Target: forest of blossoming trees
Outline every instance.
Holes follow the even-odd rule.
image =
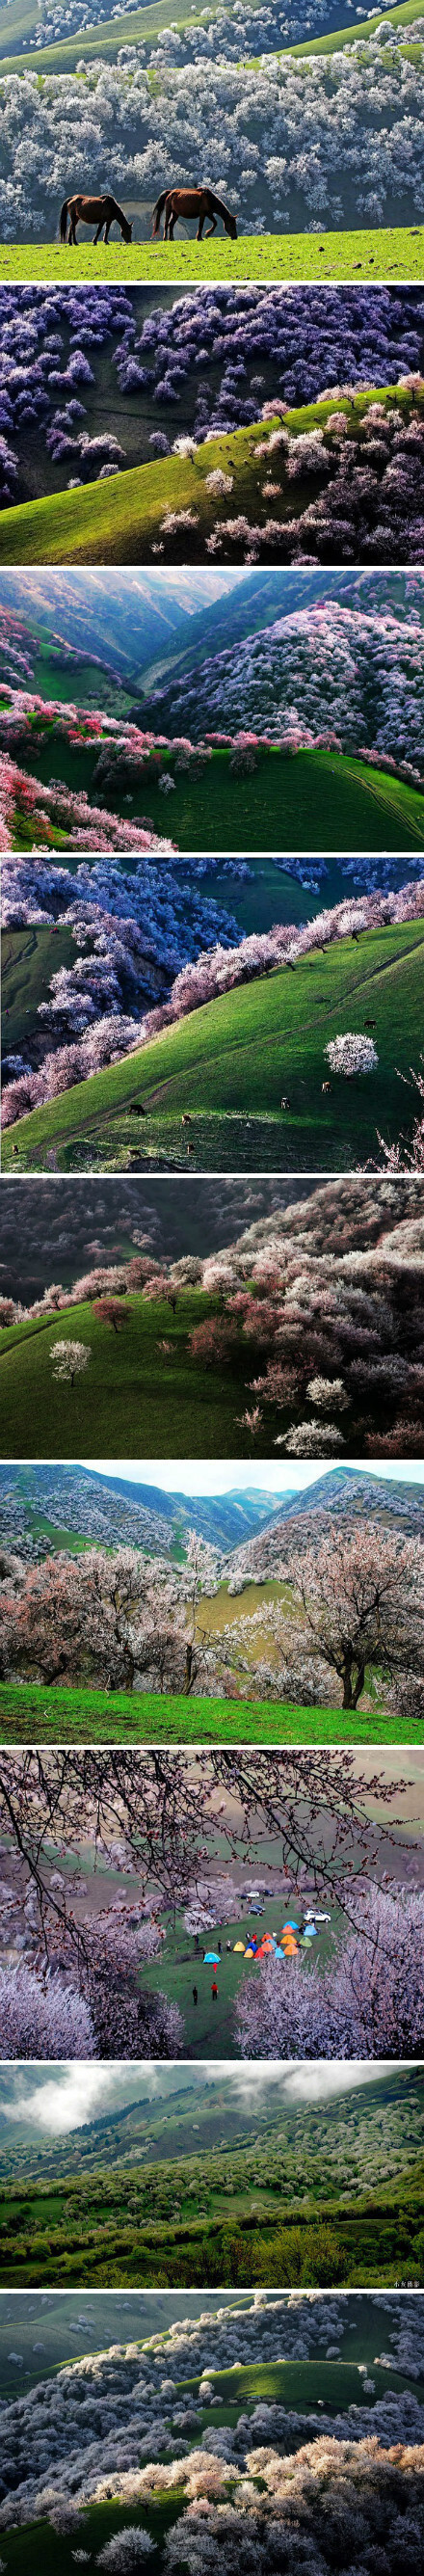
[[[123,1332],[128,1362],[131,1340],[135,1355],[147,1320],[155,1329],[155,1366],[159,1366],[164,1427],[174,1400],[174,1328],[180,1360],[184,1349],[184,1393],[225,1386],[228,1370],[233,1438],[240,1427],[248,1433],[249,1453],[267,1455],[273,1444],[294,1458],[353,1455],[422,1457],[424,1445],[422,1335],[422,1183],[404,1176],[399,1180],[344,1179],[318,1185],[307,1199],[296,1202],[292,1183],[289,1207],[247,1226],[237,1240],[206,1260],[189,1254],[173,1262],[145,1252],[115,1264],[99,1263],[74,1280],[72,1289],[54,1283],[27,1308],[7,1295],[1,1302],[3,1384],[7,1382],[8,1326],[42,1318],[51,1321],[92,1305],[95,1333],[69,1342],[69,1364],[65,1369],[67,1334],[58,1354],[59,1375],[66,1377],[60,1420],[68,1426],[74,1376],[98,1358],[113,1382],[112,1344]],[[120,1299],[119,1314],[96,1314],[97,1302]],[[49,1365],[56,1369],[54,1340],[49,1351]],[[196,1322],[189,1301],[194,1289]]]
[[[423,2320],[421,2296],[380,2291],[350,2300],[331,2291],[266,2300],[257,2295],[194,2318],[169,2318],[167,2331],[146,2336],[147,2302],[143,2302],[139,2342],[122,2339],[121,2317],[113,2346],[66,2362],[3,2407],[4,2487],[0,2524],[3,2539],[43,2520],[51,2550],[57,2534],[57,2565],[83,2561],[117,2571],[139,2566],[159,2536],[153,2508],[168,2498],[164,2549],[159,2525],[160,2564],[167,2570],[189,2567],[190,2576],[232,2568],[286,2571],[295,2546],[306,2576],[345,2571],[347,2548],[368,2576],[384,2558],[385,2576],[397,2576],[400,2548],[406,2571],[414,2570],[421,2537]],[[116,2501],[115,2532],[98,2552],[90,2509],[107,2500],[112,2486]],[[234,2372],[234,2407],[219,2405],[219,2372]],[[317,2399],[320,2368],[325,2397]],[[41,2318],[33,2301],[37,2336]]]
[[[423,717],[424,641],[418,619],[403,620],[378,608],[377,600],[366,609],[351,608],[331,598],[311,607],[296,609],[234,648],[206,659],[196,674],[187,673],[182,683],[154,692],[149,707],[157,705],[166,717],[171,706],[175,725],[184,717],[196,740],[213,724],[229,727],[219,735],[222,743],[240,728],[256,730],[263,738],[293,744],[322,737],[326,727],[335,748],[366,750],[411,762],[411,774],[420,775]],[[3,732],[4,741],[10,729],[7,717]]]
[[[320,33],[328,25],[345,25],[346,10],[341,0],[326,5],[326,0],[298,0],[299,16],[289,13],[281,0],[245,0],[220,0],[218,19],[220,56],[238,61],[241,51],[272,52],[282,45]],[[67,0],[37,0],[37,16],[33,34],[12,28],[18,62],[20,52],[44,49],[56,40],[102,27],[104,21],[116,22],[119,52],[119,19],[138,10],[139,0],[118,0],[118,5],[111,5],[111,0]],[[217,19],[216,8],[207,1],[194,25],[171,23],[156,35],[137,28],[137,51],[146,60],[179,64],[192,58],[216,52]],[[13,0],[6,0],[6,7],[13,8]],[[6,29],[4,51],[8,50]],[[383,0],[383,8],[389,5],[389,0]],[[357,9],[356,15],[368,14]]]
[[[65,113],[62,79],[52,73],[37,78],[36,70],[7,75],[0,85],[0,217],[4,239],[51,239],[62,194],[84,181],[88,167],[97,186],[102,185],[113,132],[114,183],[119,197],[136,202],[139,237],[149,235],[151,207],[163,182],[164,163],[172,161],[175,183],[190,183],[194,169],[213,170],[215,188],[231,200],[242,230],[252,233],[355,224],[419,222],[423,200],[421,19],[417,10],[413,59],[402,27],[391,32],[390,51],[377,33],[323,59],[273,55],[258,64],[195,53],[194,59],[155,66],[154,86],[137,48],[115,65],[93,60],[78,73],[67,72]]]
[[[158,786],[167,802],[181,773],[205,781],[205,824],[214,781],[205,774],[214,753],[225,750],[235,774],[250,772],[275,748],[288,759],[302,749],[350,753],[381,769],[386,766],[413,788],[421,790],[424,687],[424,639],[420,617],[421,597],[409,616],[379,605],[378,588],[363,605],[350,606],[330,595],[275,618],[230,649],[203,656],[196,670],[156,684],[145,704],[144,725],[4,682],[0,715],[0,804],[2,849],[66,843],[71,850],[169,850],[175,845],[156,830],[148,813],[130,822],[121,808]],[[57,759],[60,776],[42,777],[48,752]],[[75,785],[66,776],[72,750]]]

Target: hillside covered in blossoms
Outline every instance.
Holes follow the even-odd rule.
[[[376,2534],[389,2576],[396,2576],[399,2547],[411,2569],[421,2516],[421,2387],[421,2295],[382,2293],[351,2298],[327,2292],[235,2297],[196,2316],[171,2316],[166,2330],[149,2332],[149,2297],[139,2301],[139,2333],[132,2340],[120,2298],[116,2294],[116,2342],[90,2350],[90,2317],[106,2300],[87,2303],[87,2349],[55,2371],[45,2363],[39,2382],[2,2409],[9,2468],[3,2507],[3,2553],[7,2568],[31,2568],[31,2542],[48,2549],[51,2571],[71,2571],[76,2562],[123,2571],[141,2566],[152,2551],[163,2569],[188,2568],[197,2576],[207,2557],[212,2574],[253,2565],[284,2571],[294,2539],[310,2576],[324,2568],[344,2568],[344,2553],[359,2537],[364,2571],[374,2571]],[[41,2300],[32,2300],[36,2340],[49,2326]],[[67,2292],[67,2310],[71,2335],[75,2301]]]
[[[1,2513],[4,2566],[30,2573],[34,2547],[48,2548],[52,2576],[79,2563],[119,2570],[138,2568],[152,2551],[163,2570],[188,2568],[200,2576],[206,2550],[211,2571],[256,2565],[285,2571],[294,2540],[309,2576],[322,2569],[342,2569],[358,2535],[367,2576],[374,2566],[377,2529],[389,2576],[395,2576],[400,2533],[405,2566],[412,2569],[414,2543],[419,2534],[423,2414],[422,2296],[379,2291],[350,2298],[335,2291],[225,2297],[218,2309],[209,2299],[201,2315],[172,2313],[158,2332],[151,2331],[152,2298],[128,2301],[131,2325],[117,2293],[115,2341],[92,2352],[92,2318],[106,2308],[104,2297],[86,2304],[86,2350],[55,2368],[45,2362],[37,2382],[2,2409],[8,2473]],[[35,2340],[51,2337],[50,2315],[37,2297],[32,2300]],[[72,2339],[75,2301],[69,2292],[57,2303]],[[11,2299],[12,2333],[18,2330],[18,2301]]]
[[[146,638],[138,656],[135,630],[132,648],[125,644],[125,623],[139,584],[130,573],[3,573],[2,654],[4,674],[0,712],[2,848],[49,846],[100,850],[202,849],[237,851],[252,848],[350,851],[377,848],[386,848],[407,849],[423,839],[422,778],[423,675],[422,572],[283,572],[277,568],[270,573],[195,573],[198,590],[190,600],[191,572],[143,574],[136,615],[143,634],[144,592],[152,643],[164,604],[170,637],[159,683]],[[45,631],[48,595],[62,624],[50,642]],[[58,694],[65,670],[76,684],[74,700]],[[173,819],[172,841],[162,835],[167,801]],[[25,686],[36,661],[37,688]]]
[[[95,187],[104,186],[105,164],[117,197],[135,217],[138,239],[149,238],[153,205],[171,166],[173,183],[192,185],[194,172],[212,173],[213,185],[237,216],[240,231],[249,235],[361,225],[415,224],[422,213],[422,22],[417,11],[412,57],[409,25],[391,30],[389,45],[384,27],[333,53],[296,56],[276,50],[258,61],[245,59],[243,21],[235,52],[217,54],[208,45],[155,63],[153,73],[136,45],[112,63],[91,56],[79,71],[67,73],[65,113],[62,78],[53,72],[9,71],[1,83],[0,214],[3,240],[54,240],[61,198],[85,180],[88,167]]]
[[[18,289],[5,285],[0,296],[0,495],[0,544],[3,561],[75,559],[194,561],[198,559],[328,561],[419,561],[422,550],[420,463],[423,438],[423,308],[419,289],[330,288],[200,287],[190,292],[98,286]]]
[[[423,1447],[422,1326],[422,1179],[402,1175],[383,1179],[342,1178],[308,1190],[308,1212],[294,1182],[273,1189],[274,1215],[249,1222],[250,1185],[226,1184],[228,1210],[233,1188],[238,1213],[246,1187],[248,1221],[236,1240],[225,1240],[222,1207],[217,1260],[182,1254],[176,1276],[165,1247],[159,1262],[146,1249],[132,1261],[98,1264],[76,1277],[72,1289],[54,1284],[25,1308],[5,1298],[1,1363],[5,1455],[34,1456],[34,1428],[43,1425],[42,1447],[48,1457],[74,1456],[76,1440],[89,1450],[94,1405],[106,1456],[118,1457],[125,1433],[128,1456],[169,1456],[170,1428],[183,1456],[251,1456],[253,1444],[264,1457],[275,1444],[289,1456],[421,1456]],[[201,1229],[209,1183],[202,1181],[196,1211],[197,1244]],[[181,1202],[181,1178],[166,1183],[171,1207],[176,1192]],[[16,1181],[12,1186],[14,1227],[20,1207]],[[182,1218],[187,1247],[190,1227],[190,1200]],[[69,1183],[77,1210],[80,1184]],[[46,1180],[40,1191],[48,1193],[56,1185]]]
[[[200,895],[207,861],[190,862],[200,889],[193,908],[174,861],[178,900],[165,896],[165,870],[139,861],[132,877],[100,860],[77,871],[20,860],[3,864],[3,987],[3,1169],[19,1157],[21,1169],[71,1156],[75,1168],[84,1167],[87,1126],[89,1166],[143,1167],[149,1160],[182,1166],[188,1151],[198,1167],[255,1168],[258,1155],[263,1167],[341,1168],[369,1160],[420,1168],[422,1159],[421,1083],[423,888],[412,880],[395,892],[348,900],[297,925],[293,921],[240,937],[240,927]],[[292,892],[308,897],[295,878],[228,860],[228,889],[242,911],[256,893],[259,916],[271,875],[288,911]],[[129,989],[133,1012],[124,1009]]]

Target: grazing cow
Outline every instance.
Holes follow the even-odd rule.
[[[283,1095],[280,1102],[280,1106],[282,1110],[289,1110],[291,1105],[288,1097]]]
[[[329,1080],[327,1080],[322,1083],[322,1093],[326,1094],[330,1093],[331,1089],[331,1084]]]
[[[146,1111],[143,1105],[135,1102],[129,1103],[129,1114],[135,1115],[141,1117],[145,1117]]]

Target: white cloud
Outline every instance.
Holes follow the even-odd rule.
[[[141,2062],[129,2070],[124,2063],[96,2063],[75,2061],[49,2069],[36,2084],[23,2072],[18,2096],[12,2086],[9,2104],[3,2090],[2,2112],[5,2120],[26,2124],[60,2138],[95,2118],[105,2109],[121,2109],[143,2096],[157,2096],[172,2115],[172,2087],[158,2064]],[[286,2102],[302,2099],[306,2105],[396,2072],[397,2062],[311,2062],[287,2061],[284,2065],[267,2062],[256,2065],[218,2062],[196,2067],[179,2064],[175,2071],[175,2091],[183,2085],[201,2091],[205,2082],[227,2086],[229,2108],[234,2098],[253,2108],[262,2088],[279,2087],[282,2113]]]
[[[11,2122],[33,2123],[34,2127],[60,2136],[96,2117],[109,2102],[111,2110],[118,2106],[115,2100],[119,2088],[121,2108],[122,2090],[122,2070],[120,2065],[74,2061],[50,2071],[37,2085],[27,2090],[28,2078],[23,2077],[21,2091],[17,2098],[13,2094],[9,2104],[2,2098],[2,2115]],[[132,2093],[140,2092],[141,2073],[138,2068],[135,2080],[128,2076],[127,2100],[131,2101]]]

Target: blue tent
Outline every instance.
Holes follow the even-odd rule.
[[[203,1964],[212,1964],[215,1966],[221,1966],[221,1961],[220,1954],[216,1953],[206,1953],[204,1955]]]

